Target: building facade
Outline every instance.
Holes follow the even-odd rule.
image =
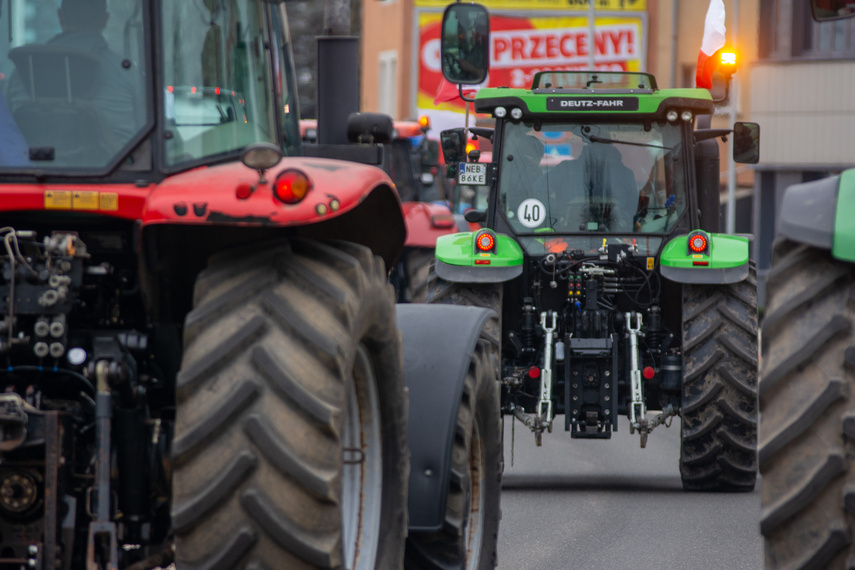
[[[753,120],[761,124],[761,162],[757,167],[754,197],[754,215],[755,253],[761,283],[765,283],[770,266],[776,219],[784,192],[788,186],[828,176],[855,165],[855,63],[855,19],[818,23],[812,20],[807,0],[760,0],[761,20],[767,24],[760,29],[757,61],[751,66],[750,112]]]
[[[438,83],[430,29],[439,19],[448,2],[444,0],[367,0],[362,9],[362,77],[361,98],[363,110],[388,113],[397,119],[414,118],[431,96],[431,88],[439,88],[420,76],[427,75]],[[595,63],[601,68],[653,72],[660,87],[692,87],[708,2],[701,0],[595,0]],[[587,0],[480,0],[493,14],[494,49],[493,66],[496,79],[491,85],[525,83],[536,68],[554,66],[585,68],[589,61],[586,49],[589,11]],[[739,110],[747,109],[750,95],[748,69],[757,56],[759,0],[724,0],[729,44],[738,48],[743,63],[739,74],[743,81]]]

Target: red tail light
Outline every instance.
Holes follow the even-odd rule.
[[[298,170],[290,169],[284,171],[278,175],[275,181],[273,192],[276,198],[287,204],[295,204],[304,199],[312,187],[311,180],[302,172]]]
[[[487,233],[482,233],[477,237],[476,241],[476,245],[479,250],[486,252],[490,251],[494,248],[495,244],[495,239],[491,234]]]
[[[707,239],[703,235],[697,234],[690,237],[689,240],[689,246],[690,250],[696,253],[700,253],[704,252],[707,248]]]

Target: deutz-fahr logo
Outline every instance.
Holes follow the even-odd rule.
[[[628,111],[637,111],[639,107],[638,97],[595,97],[589,98],[565,97],[547,97],[547,110],[552,111],[603,111],[607,110]]]

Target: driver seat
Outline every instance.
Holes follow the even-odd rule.
[[[72,163],[79,157],[89,164],[101,159],[106,161],[117,146],[115,136],[108,122],[91,101],[99,89],[100,65],[99,57],[87,49],[73,46],[44,44],[21,46],[10,50],[9,57],[14,62],[18,76],[27,98],[14,102],[14,117],[29,146],[54,148],[56,161]]]

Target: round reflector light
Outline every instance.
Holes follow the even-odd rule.
[[[537,367],[533,366],[529,368],[528,374],[530,378],[535,379],[539,378],[541,374],[541,370]]]
[[[288,169],[279,174],[276,179],[274,186],[274,194],[276,198],[287,204],[294,204],[303,200],[311,189],[312,185],[310,180],[303,172],[293,169]]]
[[[253,187],[250,183],[243,182],[238,185],[236,189],[236,194],[237,198],[243,200],[248,199],[252,195],[253,191]]]
[[[701,235],[695,235],[690,239],[689,246],[691,250],[697,253],[701,253],[705,250],[707,245],[707,241],[705,237]]]
[[[492,235],[488,233],[484,233],[477,237],[477,248],[483,251],[488,251],[492,250],[495,243],[495,241]]]
[[[648,366],[643,369],[642,374],[645,379],[649,380],[653,378],[655,374],[655,372],[654,368]]]

